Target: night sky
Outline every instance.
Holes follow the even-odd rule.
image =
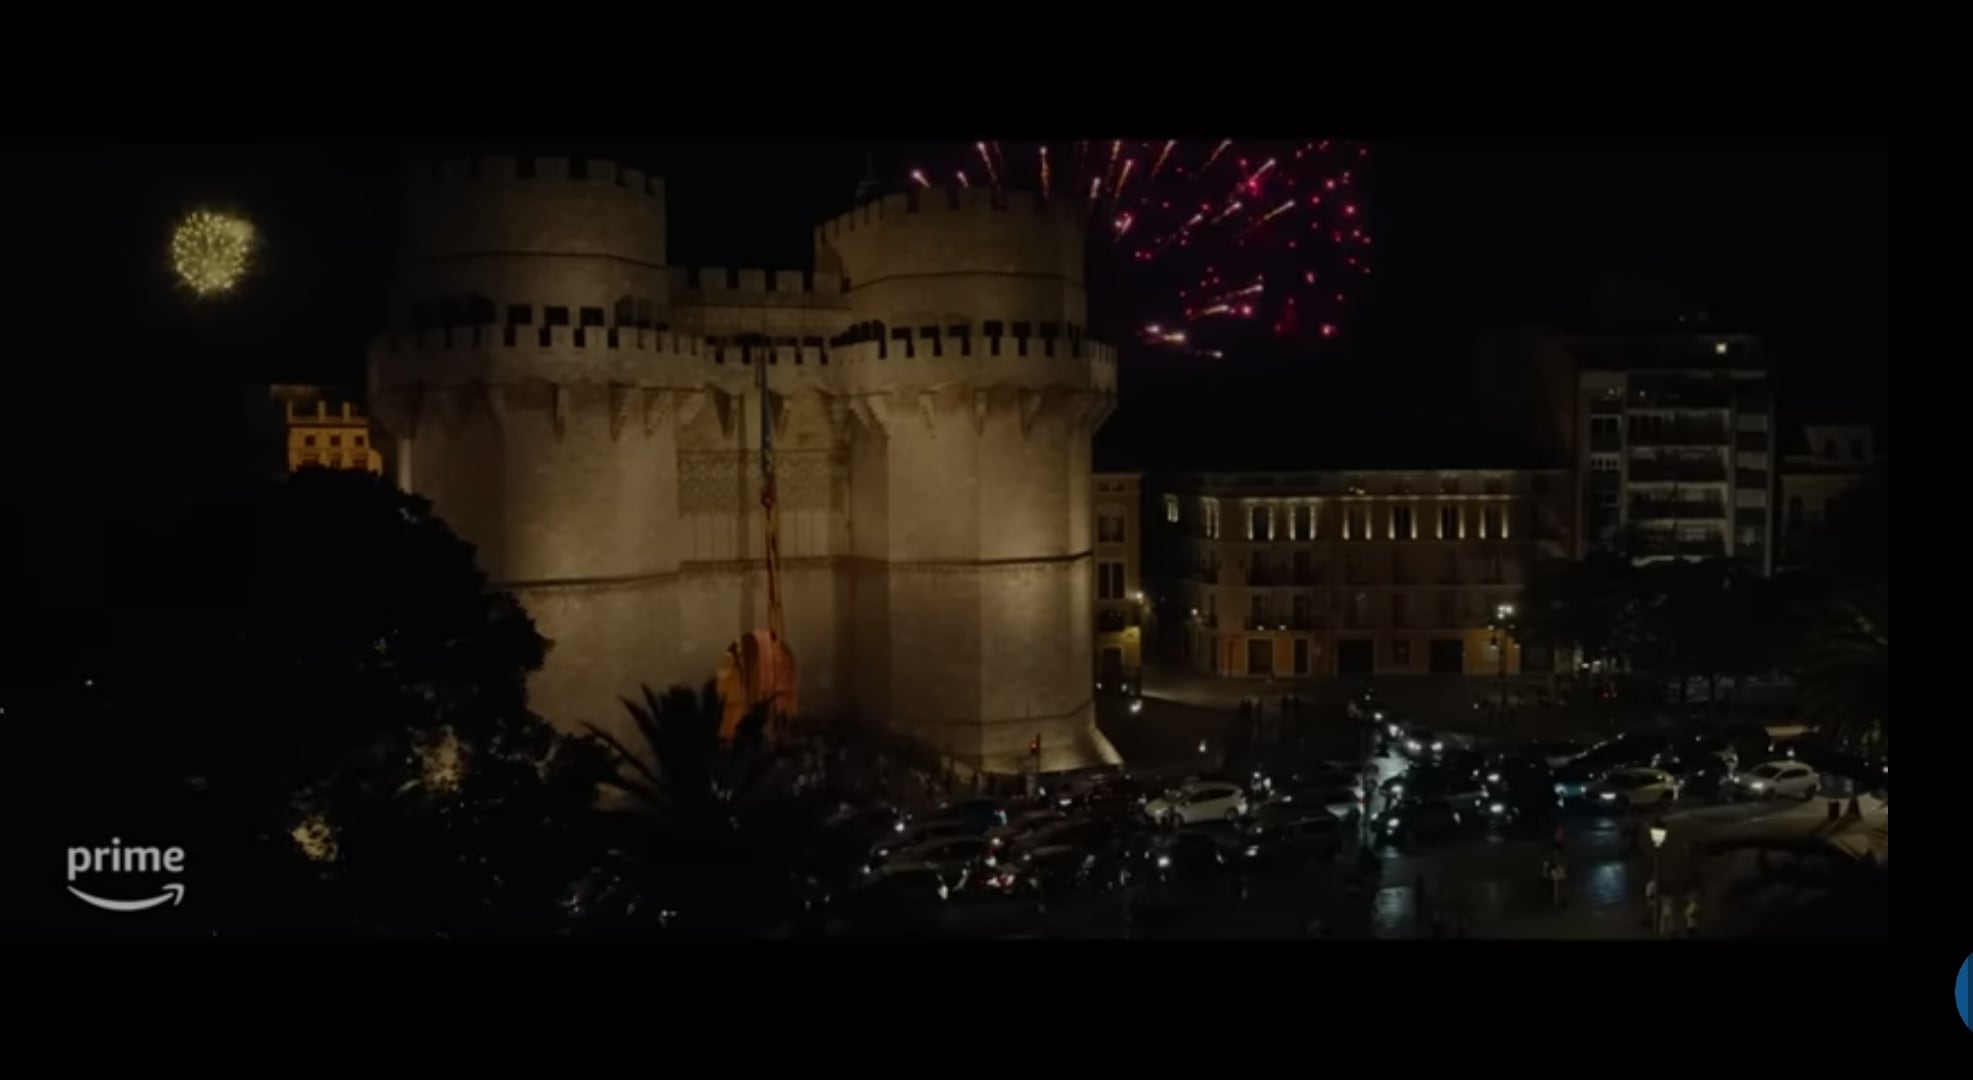
[[[1678,284],[1727,328],[1764,332],[1785,372],[1784,402],[1799,415],[1884,417],[1887,376],[1887,156],[1884,144],[1450,141],[1411,143],[1371,140],[1376,151],[1363,178],[1377,230],[1376,273],[1361,319],[1335,345],[1267,363],[1231,356],[1218,367],[1126,368],[1122,408],[1108,433],[1107,464],[1128,463],[1133,438],[1173,445],[1172,426],[1211,412],[1235,428],[1266,427],[1319,460],[1320,432],[1394,436],[1466,431],[1463,407],[1471,333],[1490,324],[1581,320],[1598,279],[1610,271],[1643,271]],[[393,195],[403,164],[431,148],[397,144],[190,146],[157,143],[114,147],[16,145],[0,152],[0,165],[28,207],[14,272],[47,292],[15,339],[20,360],[10,367],[10,430],[43,489],[88,480],[62,499],[95,512],[130,505],[226,452],[222,432],[245,384],[272,381],[360,382],[364,348],[383,311],[392,257]],[[612,156],[666,176],[674,264],[806,267],[813,225],[848,207],[868,157],[886,188],[896,189],[926,148],[809,143],[529,144],[520,150]],[[194,303],[172,286],[164,251],[174,217],[197,206],[239,209],[261,225],[267,244],[257,273],[239,295],[220,303]],[[97,428],[61,435],[63,471],[46,469],[52,415],[89,416]],[[1257,387],[1276,412],[1251,404]]]

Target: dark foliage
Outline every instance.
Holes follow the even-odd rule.
[[[44,790],[74,844],[102,843],[108,836],[187,847],[187,901],[171,916],[180,932],[351,931],[422,935],[552,927],[559,897],[588,864],[589,806],[604,765],[600,747],[560,736],[527,709],[525,679],[542,661],[544,643],[511,595],[489,591],[467,545],[430,514],[429,504],[368,475],[309,470],[206,509],[178,536],[154,550],[154,572],[126,587],[133,602],[92,664],[94,683],[42,703]],[[326,824],[334,858],[308,858],[293,832],[308,822]]]

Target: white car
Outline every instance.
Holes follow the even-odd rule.
[[[1154,821],[1168,825],[1179,825],[1224,820],[1237,820],[1247,815],[1248,804],[1245,792],[1235,783],[1219,781],[1196,781],[1185,784],[1149,801],[1144,808],[1145,814]]]
[[[1731,791],[1737,797],[1764,799],[1791,797],[1806,799],[1814,797],[1821,788],[1820,777],[1815,769],[1798,761],[1790,760],[1777,760],[1760,765],[1733,778]]]
[[[1668,773],[1660,769],[1634,767],[1617,770],[1587,788],[1583,797],[1593,805],[1621,809],[1669,804],[1678,797],[1679,782]]]

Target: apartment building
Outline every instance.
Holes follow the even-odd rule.
[[[1092,476],[1095,565],[1095,651],[1098,684],[1112,690],[1135,678],[1142,666],[1145,628],[1148,612],[1142,585],[1141,472],[1096,473]]]
[[[1570,474],[1553,470],[1414,470],[1179,474],[1157,481],[1154,511],[1186,627],[1185,658],[1197,670],[1228,676],[1299,678],[1401,674],[1507,675],[1548,669],[1547,656],[1525,655],[1513,629],[1523,593],[1537,559],[1570,557]]]

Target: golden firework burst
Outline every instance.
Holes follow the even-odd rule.
[[[180,281],[199,297],[215,297],[231,292],[240,282],[249,268],[256,241],[256,231],[251,221],[227,214],[203,210],[188,214],[175,228],[171,242],[172,267]]]

